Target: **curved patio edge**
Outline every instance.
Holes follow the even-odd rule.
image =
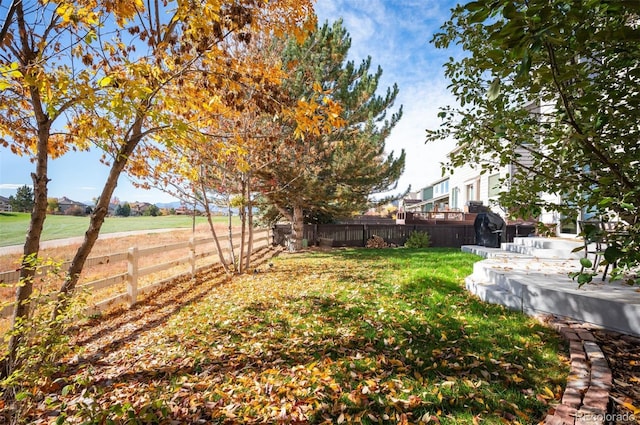
[[[617,282],[601,282],[597,276],[593,283],[586,284],[581,287],[569,277],[569,273],[581,270],[579,260],[572,255],[570,246],[563,239],[558,242],[564,249],[554,245],[554,240],[539,238],[516,238],[516,243],[525,243],[533,244],[536,240],[540,241],[534,255],[512,251],[508,245],[503,249],[475,246],[463,246],[462,251],[472,253],[486,258],[475,263],[473,273],[465,279],[466,289],[484,301],[496,304],[531,315],[548,314],[594,324],[602,328],[640,337],[640,288]],[[565,258],[561,258],[558,253],[566,252]],[[548,248],[549,256],[543,255]]]
[[[512,244],[503,244],[501,248],[490,248],[472,245],[462,247],[462,251],[472,253],[486,258],[475,263],[473,273],[465,279],[466,289],[486,302],[501,305],[536,317],[559,332],[567,342],[569,350],[570,371],[560,404],[551,409],[542,423],[546,425],[602,425],[611,422],[609,401],[613,382],[612,373],[606,357],[591,330],[602,329],[636,337],[640,337],[640,289],[617,282],[603,282],[598,279],[581,287],[569,277],[570,273],[581,270],[578,258],[572,251],[576,242],[543,238],[516,238]]]

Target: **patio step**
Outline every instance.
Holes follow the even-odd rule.
[[[518,311],[522,311],[522,299],[505,289],[496,284],[490,283],[484,283],[476,281],[472,277],[467,277],[465,280],[466,289],[470,292],[476,295],[483,301],[489,303],[502,305],[510,309]]]
[[[474,263],[473,273],[465,279],[465,288],[485,302],[503,305],[508,308],[531,315],[544,314],[552,314],[594,324],[609,329],[634,335],[640,335],[640,291],[638,287],[631,287],[620,282],[602,282],[597,276],[593,283],[580,286],[569,277],[569,273],[581,270],[577,258],[545,258],[529,254],[533,251],[516,252],[484,247],[464,246],[463,251],[481,255],[487,259]],[[544,241],[532,241],[529,246],[539,249],[555,250],[558,245],[554,243],[548,244]]]
[[[509,252],[513,252],[539,258],[555,258],[559,259],[570,258],[579,258],[583,255],[582,251],[572,252],[575,248],[581,248],[583,245],[581,241],[574,241],[562,239],[551,239],[535,237],[530,237],[526,238],[520,237],[516,237],[512,243],[505,243],[501,244],[502,249]]]

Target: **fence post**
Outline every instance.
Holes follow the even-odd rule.
[[[195,276],[196,272],[196,253],[195,238],[192,236],[189,240],[189,248],[190,252],[189,256],[189,260],[191,268],[191,276],[192,280]]]
[[[363,224],[362,227],[362,247],[366,247],[366,243],[369,237],[369,229],[367,224]]]
[[[128,251],[127,259],[128,263],[127,282],[127,293],[129,300],[129,307],[132,307],[136,302],[138,290],[137,286],[138,276],[138,259],[139,259],[137,247],[131,247]]]

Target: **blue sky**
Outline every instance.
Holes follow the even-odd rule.
[[[455,102],[447,89],[448,82],[444,79],[442,66],[452,53],[437,49],[429,42],[442,23],[450,17],[450,10],[457,2],[448,0],[317,0],[316,9],[320,22],[342,19],[352,38],[350,58],[358,63],[368,56],[372,56],[372,71],[379,65],[384,69],[380,87],[383,92],[396,82],[400,90],[396,105],[403,104],[404,115],[387,140],[386,149],[397,153],[403,148],[407,155],[405,172],[401,178],[396,192],[404,190],[410,185],[414,191],[428,185],[441,176],[440,163],[454,146],[454,141],[443,141],[425,145],[425,128],[436,128],[439,122],[437,115],[439,107]],[[99,152],[73,152],[50,162],[49,197],[65,196],[78,201],[89,201],[98,196],[108,173],[108,168],[99,162]],[[0,195],[7,197],[14,194],[17,187],[32,184],[30,174],[34,168],[28,159],[16,157],[7,148],[0,148]],[[161,191],[136,189],[123,174],[114,195],[124,201],[169,202],[175,199]]]

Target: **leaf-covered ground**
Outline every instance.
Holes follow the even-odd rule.
[[[616,332],[599,329],[593,329],[592,331],[598,343],[602,348],[611,369],[613,377],[613,386],[610,396],[613,416],[617,425],[640,424],[640,415],[638,409],[640,405],[640,338],[629,335],[620,334]]]
[[[432,423],[451,424],[538,423],[561,393],[567,371],[558,335],[535,321],[497,306],[483,304],[468,295],[462,285],[477,257],[451,250],[392,250],[344,250],[283,255],[264,262],[254,273],[229,280],[214,271],[193,281],[179,282],[173,289],[158,293],[133,309],[92,320],[75,338],[82,351],[53,380],[39,383],[39,404],[28,421],[110,423],[352,423]]]

